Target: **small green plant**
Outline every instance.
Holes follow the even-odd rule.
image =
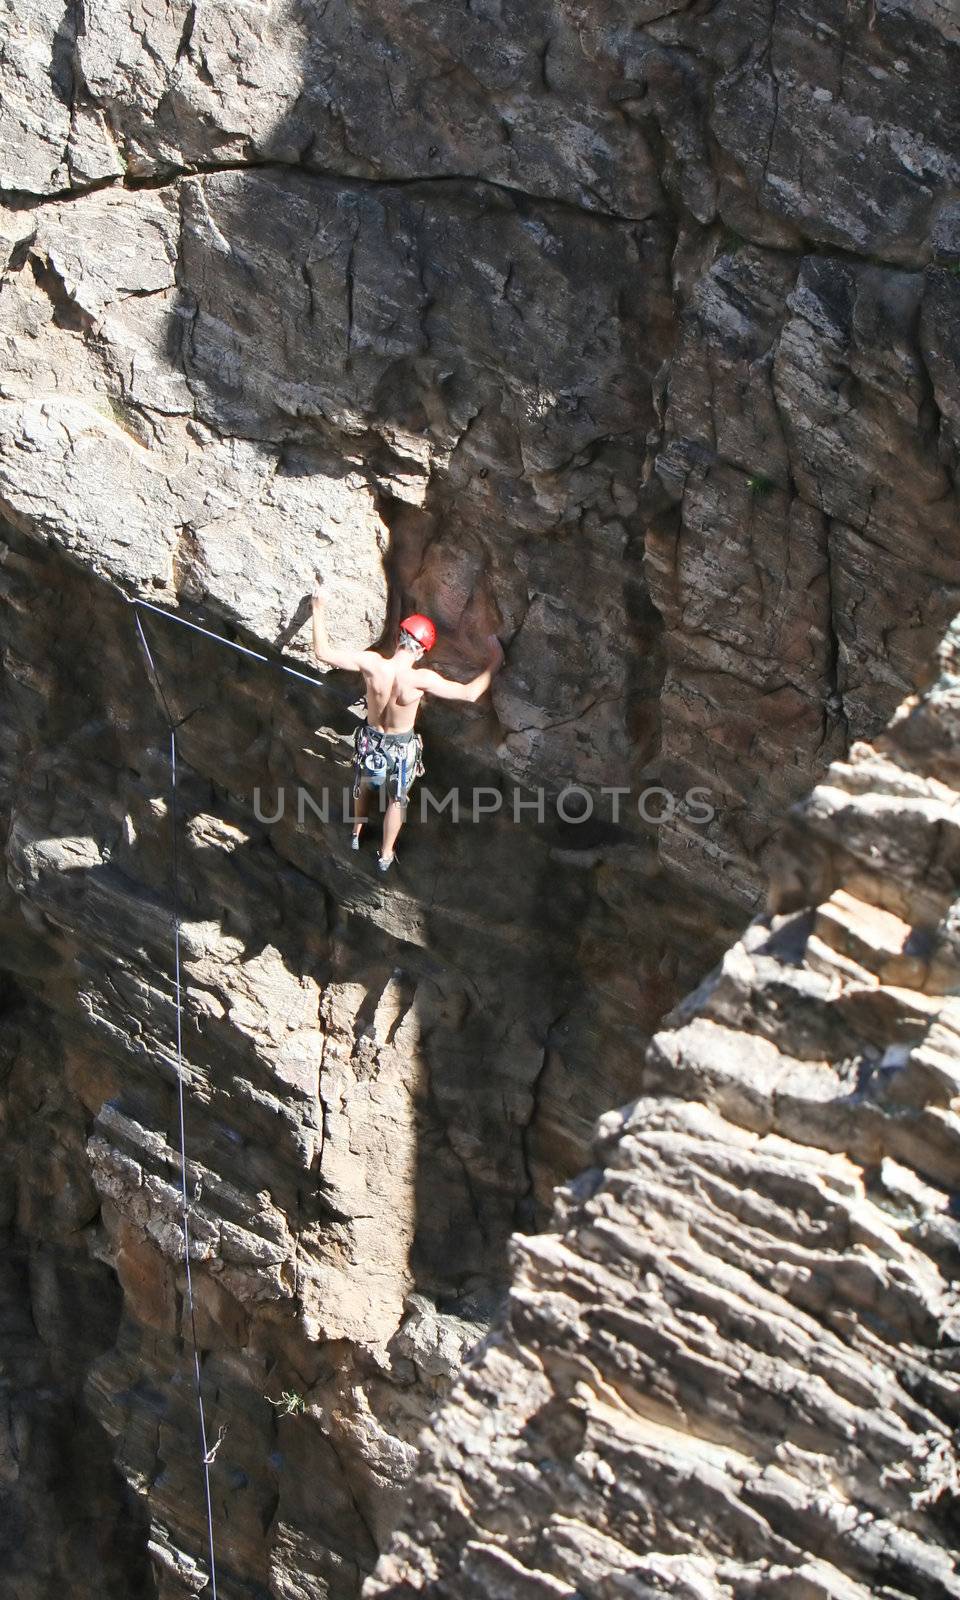
[[[126,416],[122,406],[113,396],[106,394],[97,394],[92,401],[92,406],[99,414],[121,426],[126,426]]]
[[[293,1391],[283,1391],[279,1399],[273,1399],[267,1395],[268,1402],[275,1407],[281,1416],[290,1416],[302,1414],[306,1411],[306,1403],[303,1396]]]
[[[769,495],[775,488],[775,482],[767,475],[759,471],[747,478],[747,486],[750,494],[756,498],[763,498]]]
[[[92,407],[101,415],[123,431],[140,445],[147,443],[146,429],[135,413],[131,413],[118,398],[107,394],[99,394],[91,401]]]

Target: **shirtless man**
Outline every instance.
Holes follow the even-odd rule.
[[[377,864],[383,874],[394,864],[396,840],[404,820],[409,791],[420,769],[421,742],[413,727],[425,693],[446,700],[473,702],[483,696],[504,659],[496,636],[490,635],[487,666],[466,684],[451,680],[416,664],[435,642],[436,630],[429,618],[416,613],[401,621],[397,648],[389,658],[367,649],[339,649],[331,644],[326,633],[325,601],[319,580],[315,583],[312,599],[314,653],[319,663],[362,674],[366,688],[367,722],[358,730],[355,787],[356,804],[352,848],[358,849],[361,830],[367,818],[371,783],[386,783],[388,799],[383,822],[382,845]]]

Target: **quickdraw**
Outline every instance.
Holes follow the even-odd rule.
[[[378,788],[385,782],[389,769],[389,762],[383,750],[383,734],[365,724],[359,724],[354,737],[355,752],[353,793],[355,797],[360,793],[361,784],[365,781]]]
[[[387,784],[396,791],[390,797],[405,803],[411,785],[424,771],[422,738],[413,731],[402,736],[388,734],[361,723],[354,734],[355,757],[353,795],[359,796],[361,785],[365,782],[378,789]]]

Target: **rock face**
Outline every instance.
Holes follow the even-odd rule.
[[[474,1358],[429,1432],[407,1518],[363,1594],[384,1599],[515,1600],[764,1596],[825,1600],[960,1596],[958,1432],[960,1421],[960,1225],[955,1212],[960,1153],[960,955],[955,927],[960,870],[960,621],[946,637],[938,682],[921,698],[907,701],[876,745],[857,743],[799,810],[772,893],[773,911],[757,921],[650,1044],[635,1103],[601,1119],[596,1166],[560,1194],[551,1232],[513,1241],[514,1277],[505,1318]]]
[[[4,1326],[11,1329],[0,1452],[11,1593],[194,1593],[204,1584],[204,1528],[184,1334],[173,1043],[171,816],[164,707],[138,646],[128,599],[137,595],[299,670],[309,661],[304,594],[321,566],[337,639],[376,639],[411,605],[438,619],[440,669],[467,677],[494,626],[508,653],[488,703],[425,713],[431,793],[459,792],[462,811],[410,822],[397,875],[383,884],[347,849],[338,800],[348,776],[354,683],[330,673],[314,689],[147,612],[143,620],[178,739],[187,1103],[204,1381],[217,1449],[213,1472],[223,1595],[354,1599],[399,1514],[420,1428],[504,1293],[510,1231],[543,1223],[553,1186],[583,1165],[598,1112],[636,1096],[651,1033],[758,907],[783,813],[855,739],[872,738],[916,679],[960,599],[955,497],[960,409],[957,24],[936,0],[743,4],[345,4],[8,0],[0,75],[0,591],[4,597],[0,723],[2,1045]]]

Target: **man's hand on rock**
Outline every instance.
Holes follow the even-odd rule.
[[[321,611],[325,609],[325,599],[322,589],[322,579],[316,574],[312,592],[312,606],[315,611]]]

